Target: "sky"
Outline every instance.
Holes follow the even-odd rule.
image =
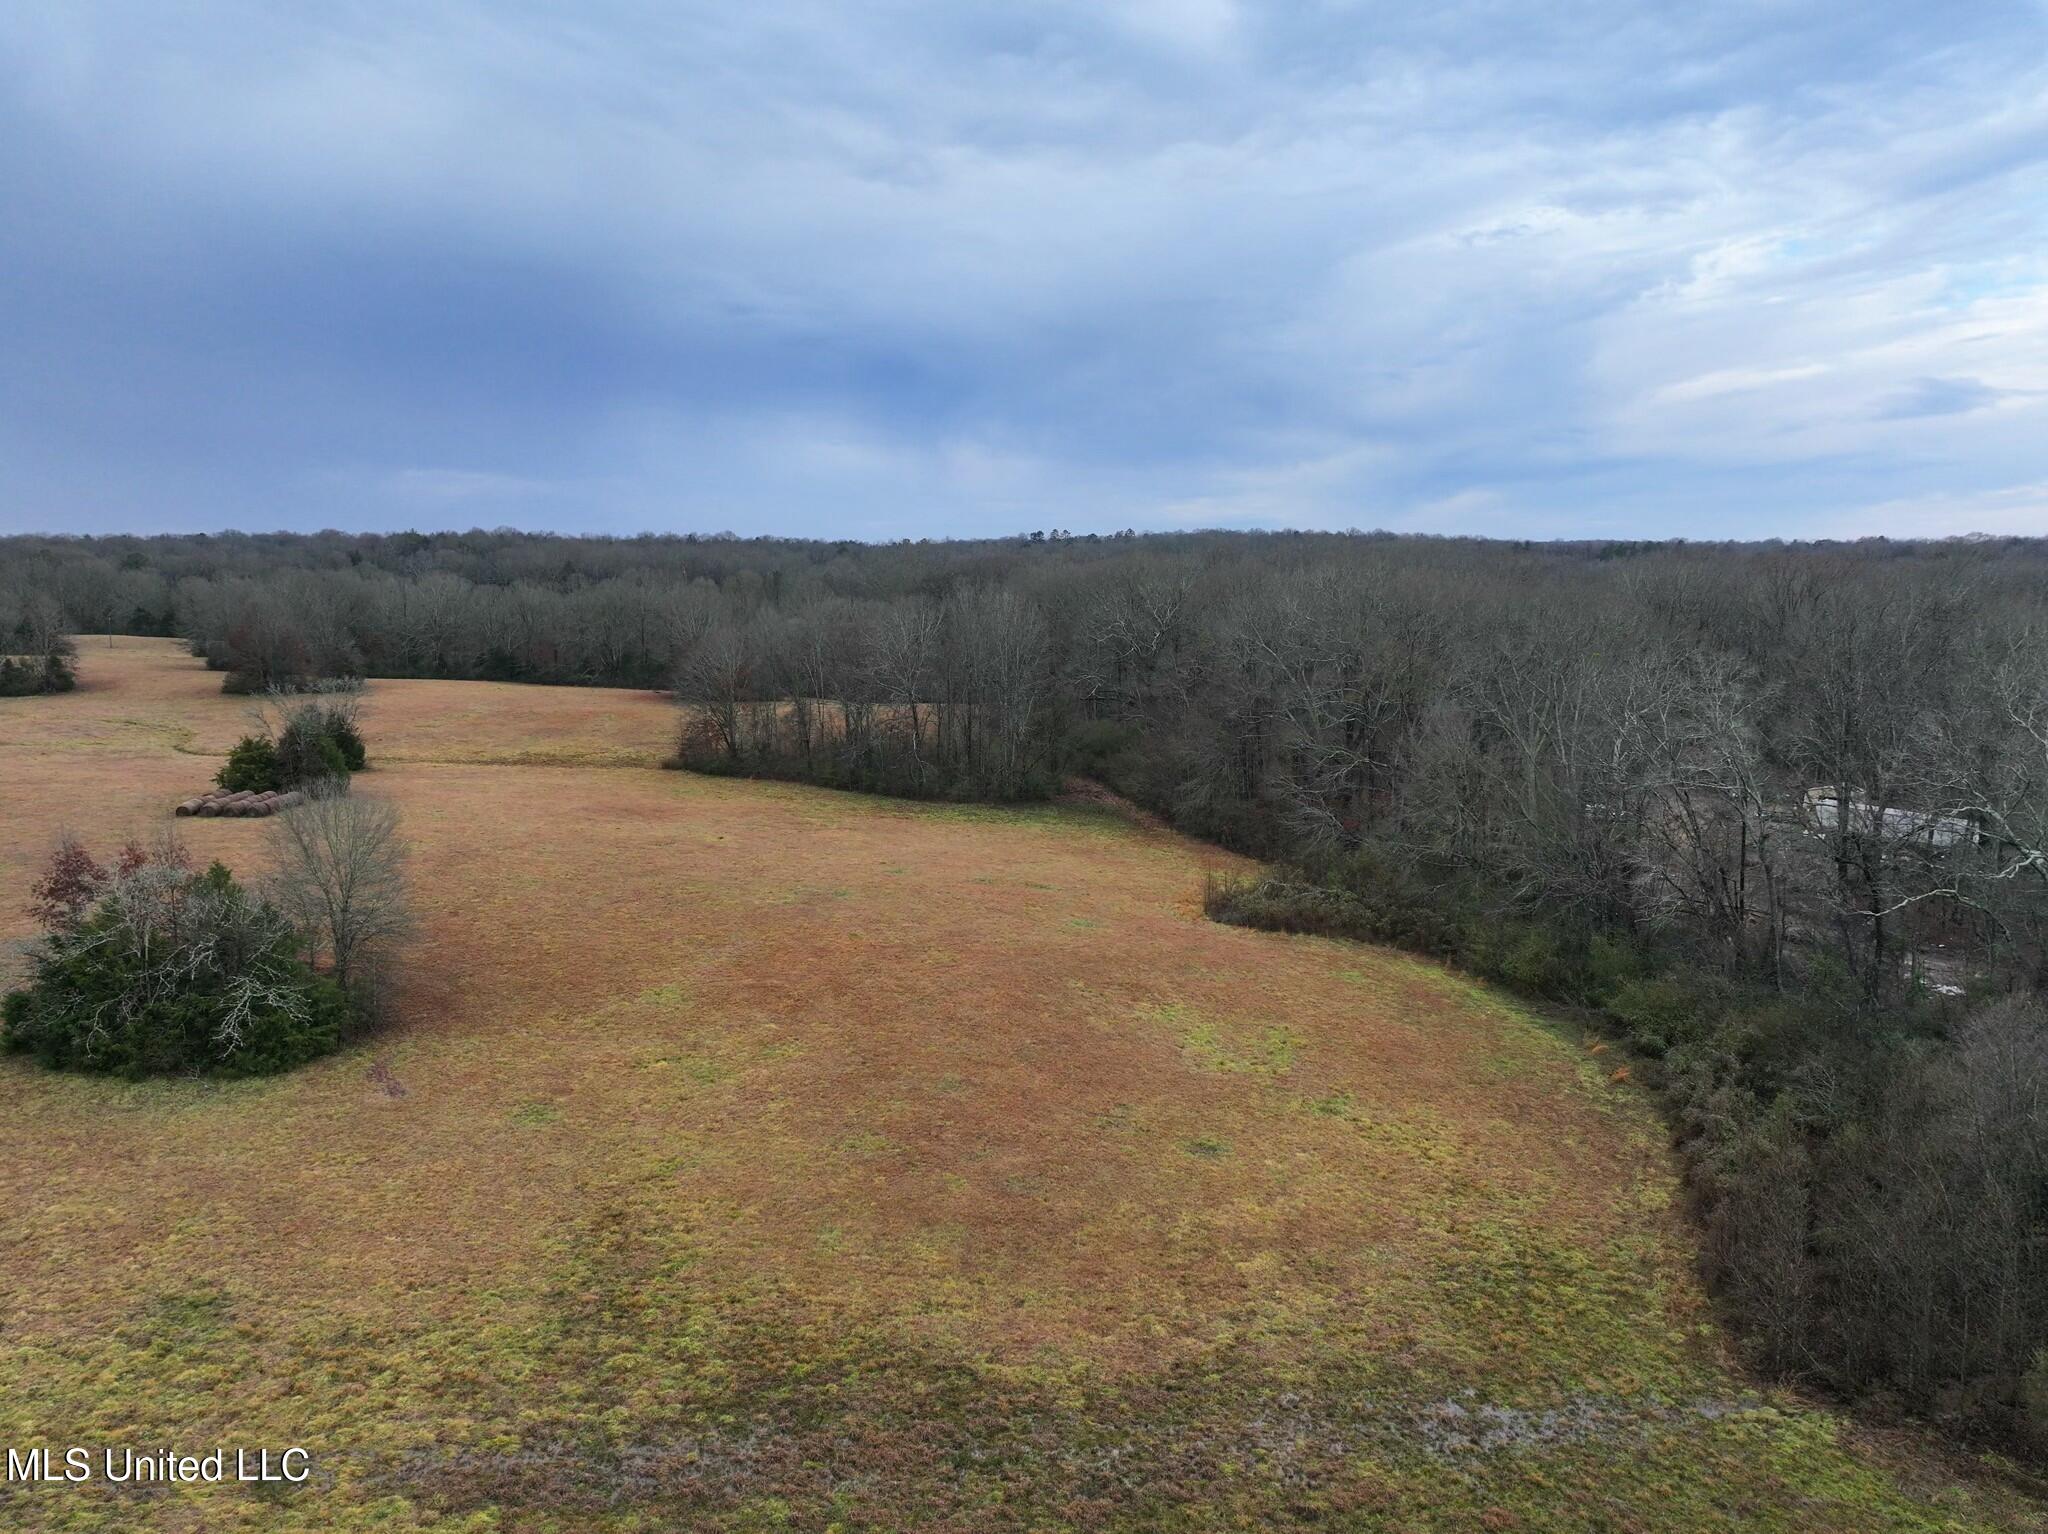
[[[1724,0],[1713,4],[1163,0],[578,1],[313,0],[292,4],[12,0],[0,10],[0,532],[515,526],[593,532],[716,531],[873,539],[1206,526],[1360,528],[1515,537],[1827,537],[2048,533],[2048,0]]]

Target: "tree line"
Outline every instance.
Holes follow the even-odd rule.
[[[1189,831],[1259,855],[1272,872],[1210,890],[1219,918],[1405,943],[1574,1008],[1619,1037],[1671,1112],[1716,1291],[1768,1367],[1969,1428],[2048,1443],[2048,1022],[2048,540],[1822,544],[1522,544],[1377,535],[1203,533],[881,545],[708,538],[583,539],[473,534],[10,541],[0,551],[80,629],[176,634],[250,690],[339,675],[452,676],[674,688],[680,765],[927,797],[1022,799],[1054,794],[1066,775],[1095,777]]]

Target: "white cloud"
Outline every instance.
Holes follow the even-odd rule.
[[[1799,382],[1826,374],[1829,368],[1820,362],[1765,368],[1730,368],[1700,375],[1660,387],[1651,398],[1655,403],[1675,403],[1763,389],[1782,384]]]

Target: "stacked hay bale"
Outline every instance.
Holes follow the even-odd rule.
[[[264,817],[289,808],[303,801],[304,795],[300,790],[255,792],[245,791],[231,793],[224,790],[218,790],[180,802],[173,812],[180,816],[223,817]]]

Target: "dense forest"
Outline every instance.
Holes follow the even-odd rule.
[[[347,674],[672,687],[679,702],[678,765],[923,797],[1032,799],[1077,775],[1099,780],[1191,832],[1259,855],[1272,872],[1208,891],[1219,919],[1405,943],[1580,1011],[1666,1103],[1706,1241],[1708,1277],[1762,1366],[1859,1400],[2048,1451],[2048,539],[1804,545],[1512,544],[1360,534],[1063,535],[875,546],[718,537],[596,540],[478,533],[17,540],[0,541],[0,625],[121,632],[180,636],[236,690],[269,690]]]

